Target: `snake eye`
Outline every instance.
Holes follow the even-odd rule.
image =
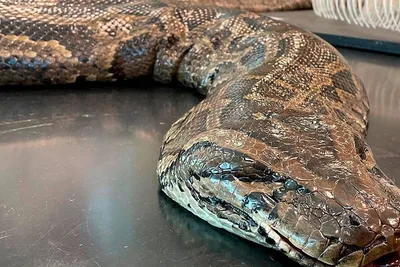
[[[214,84],[213,83],[215,80],[219,72],[219,68],[215,68],[213,73],[211,73],[208,77],[208,81],[209,79],[210,84]]]

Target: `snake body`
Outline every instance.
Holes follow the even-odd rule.
[[[47,0],[0,0],[0,85],[50,84],[71,83],[78,80],[95,81],[113,81],[148,76],[161,83],[180,83],[205,95],[205,99],[185,114],[173,124],[164,139],[157,168],[158,179],[163,192],[183,207],[213,225],[260,244],[280,251],[304,266],[364,266],[386,254],[400,250],[400,191],[378,166],[365,139],[367,125],[368,101],[363,85],[342,56],[331,46],[311,33],[288,24],[255,13],[205,4],[173,3],[158,1],[106,0]],[[230,1],[232,7],[238,2]],[[292,1],[297,8],[298,1]]]

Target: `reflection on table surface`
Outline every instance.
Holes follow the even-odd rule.
[[[157,85],[145,86],[135,81],[123,88],[116,88],[110,85],[104,88],[77,89],[25,90],[2,92],[0,100],[0,197],[0,266],[221,266],[286,266],[292,263],[283,256],[212,227],[180,208],[159,192],[155,169],[162,137],[173,122],[189,109],[201,100],[200,96],[187,90],[164,87]],[[341,50],[366,85],[371,104],[370,121],[368,140],[382,169],[400,185],[399,171],[400,137],[397,133],[400,129],[400,60],[393,57],[356,51]]]

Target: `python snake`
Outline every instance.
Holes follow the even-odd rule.
[[[212,1],[199,0],[194,4],[170,1],[94,0],[0,0],[0,85],[61,84],[83,81],[105,81],[124,80],[148,76],[161,83],[181,84],[205,95],[205,99],[176,121],[165,136],[157,168],[158,179],[163,192],[186,209],[213,225],[260,244],[280,251],[303,266],[365,266],[384,255],[400,250],[400,191],[378,166],[366,141],[368,99],[362,83],[339,53],[325,41],[300,28],[252,12],[225,7],[240,7],[240,1],[222,1],[217,8]],[[300,7],[301,1],[292,0],[290,5],[282,6],[282,1],[273,1],[281,6],[249,5],[254,11]]]

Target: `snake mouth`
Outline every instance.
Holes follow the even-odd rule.
[[[388,238],[380,236],[373,241],[369,246],[363,249],[364,254],[363,259],[360,266],[366,266],[370,267],[375,266],[400,266],[400,233],[396,233]]]
[[[275,229],[269,229],[271,230],[266,237],[266,242],[275,246],[268,246],[285,253],[289,257],[305,266],[347,266],[370,267],[400,267],[400,232],[396,232],[395,235],[388,238],[381,236],[379,236],[365,248],[358,247],[344,244],[337,239],[335,240],[331,240],[325,247],[321,255],[317,256],[306,253],[289,239]],[[260,223],[257,219],[253,218],[256,223]]]
[[[400,266],[400,251],[396,251],[385,255],[366,265],[366,267],[396,267]]]

